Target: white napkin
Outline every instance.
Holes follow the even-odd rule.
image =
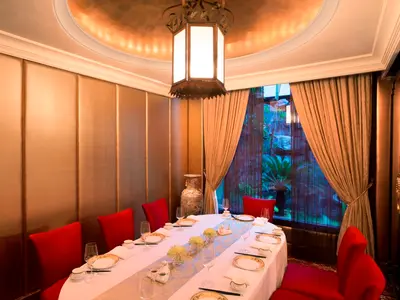
[[[258,217],[256,218],[255,219],[253,223],[253,225],[258,226],[263,226],[265,225],[264,220],[263,218]]]
[[[191,219],[192,219],[196,221],[200,221],[200,217],[198,216],[192,215],[190,215],[186,218]]]
[[[170,274],[170,270],[168,264],[165,263],[164,266],[163,266],[155,272],[154,273],[150,271],[147,274],[148,277],[158,282],[162,283],[166,283],[169,279]],[[166,275],[161,275],[161,274],[165,274]]]
[[[120,258],[125,260],[130,258],[134,253],[132,250],[122,246],[117,246],[112,250],[108,253],[118,256]]]
[[[170,231],[163,228],[160,228],[158,229],[154,232],[159,233],[167,237],[170,237],[171,236],[171,232]]]
[[[225,235],[227,235],[232,234],[232,230],[229,228],[224,228],[224,227],[222,224],[218,229],[218,234],[222,236]]]
[[[261,242],[255,241],[250,244],[250,247],[258,249],[267,250],[269,250],[269,244]]]

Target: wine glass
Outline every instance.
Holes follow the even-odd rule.
[[[224,212],[223,214],[226,215],[228,210],[230,206],[229,200],[228,198],[224,198],[223,200],[223,204]]]
[[[94,242],[90,242],[85,244],[84,260],[87,264],[90,270],[90,276],[87,277],[86,280],[89,281],[92,279],[93,275],[93,263],[89,263],[90,259],[93,257],[97,256],[98,254],[97,244]]]
[[[242,234],[241,237],[244,243],[245,243],[247,239],[250,235],[251,229],[252,228],[247,226],[246,225],[245,230]],[[239,251],[242,251],[244,253],[248,253],[248,250],[245,248],[243,248]]]
[[[212,267],[214,266],[215,260],[215,250],[214,245],[210,245],[210,246],[205,248],[201,251],[201,255],[202,263],[205,268],[207,268],[207,273],[206,278],[210,278],[209,272]],[[205,287],[212,287],[213,285],[213,281],[207,279],[202,282],[202,286]]]
[[[266,208],[262,208],[261,213],[261,217],[263,220],[265,225],[266,223],[267,225],[269,218],[269,210]]]
[[[178,206],[176,210],[176,217],[178,220],[178,221],[184,217],[183,207],[179,206]],[[182,227],[181,228],[179,221],[178,223],[180,230]]]
[[[140,230],[142,241],[143,239],[146,248],[148,247],[147,242],[147,236],[151,233],[150,226],[149,222],[145,221],[142,221],[140,226]]]
[[[145,300],[151,299],[153,298],[155,293],[154,289],[154,285],[153,281],[145,276],[139,280],[139,285],[140,299]]]

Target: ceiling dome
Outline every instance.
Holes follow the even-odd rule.
[[[125,53],[140,57],[159,60],[170,61],[172,56],[172,35],[166,27],[162,16],[163,10],[172,5],[179,4],[181,0],[67,0],[70,12],[80,29],[103,44]],[[226,0],[226,5],[233,13],[235,22],[226,36],[226,58],[234,58],[256,53],[263,51],[287,41],[307,28],[318,15],[323,5],[324,0],[245,0]]]

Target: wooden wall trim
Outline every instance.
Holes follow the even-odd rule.
[[[26,190],[26,62],[22,60],[22,74],[21,97],[21,212],[23,245],[22,247],[23,255],[24,275],[23,273],[24,281],[23,287],[26,294],[28,291],[28,268],[26,267],[28,264],[28,243],[27,220],[27,213]]]
[[[116,95],[116,99],[115,103],[116,107],[116,142],[115,140],[116,146],[116,162],[115,160],[116,166],[116,211],[119,212],[120,210],[120,176],[119,151],[119,136],[120,138],[119,129],[119,119],[120,121],[119,112],[119,89],[120,89],[119,85],[116,85],[116,90],[115,88]]]
[[[146,119],[145,126],[145,203],[148,203],[149,199],[149,177],[148,179],[149,169],[148,156],[148,152],[149,146],[148,148],[149,142],[148,132],[149,122],[148,118],[149,104],[149,96],[147,91],[146,93],[146,112],[145,121]]]
[[[76,77],[76,130],[76,137],[75,135],[76,141],[76,193],[76,220],[79,221],[80,219],[80,186],[79,181],[80,183],[79,166],[80,162],[79,147],[79,132],[80,128],[79,127],[80,113],[79,102],[80,84],[79,75],[75,75]]]
[[[172,107],[171,98],[168,98],[168,118],[169,122],[168,127],[168,138],[169,148],[168,146],[169,152],[169,176],[168,180],[169,188],[169,193],[168,206],[170,219],[172,219],[171,217],[173,212],[172,211],[171,207],[172,207],[172,160],[172,148],[171,150],[172,144],[172,131],[171,133],[172,127],[172,119],[171,121],[172,115]]]

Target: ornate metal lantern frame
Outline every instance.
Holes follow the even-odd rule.
[[[171,85],[170,95],[181,98],[210,98],[225,94],[226,92],[224,85],[225,77],[225,34],[227,33],[234,21],[232,12],[225,7],[225,0],[208,1],[204,0],[182,0],[181,4],[175,5],[166,9],[163,14],[164,19],[168,16],[166,25],[172,34],[173,52],[172,86]]]

